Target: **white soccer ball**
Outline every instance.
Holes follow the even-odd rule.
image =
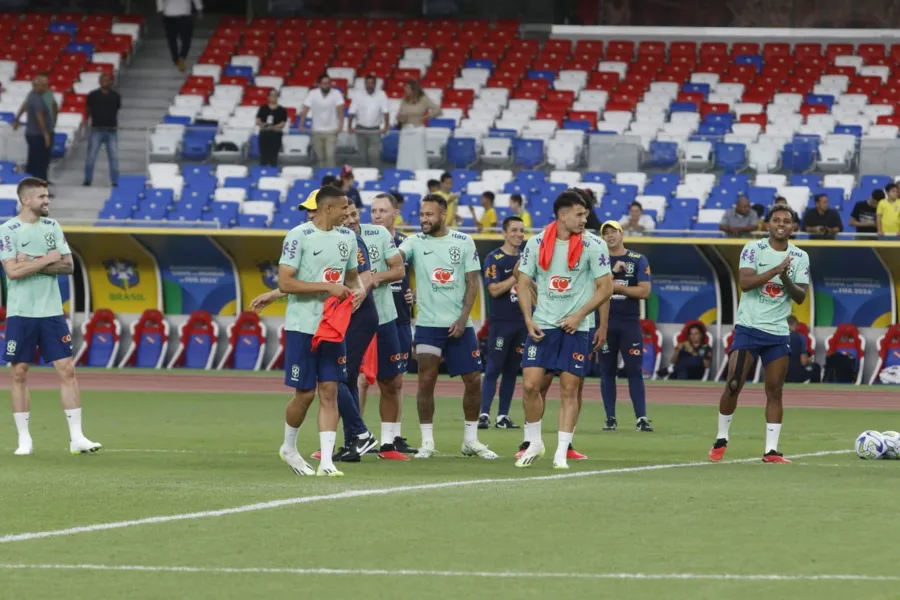
[[[860,434],[856,440],[855,449],[858,456],[862,459],[867,459],[872,460],[880,458],[885,454],[886,448],[886,444],[884,438],[880,432],[872,430],[868,430]]]
[[[891,459],[900,459],[900,433],[893,431],[886,431],[881,433],[885,443],[885,451],[884,458]]]

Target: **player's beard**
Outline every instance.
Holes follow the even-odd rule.
[[[422,228],[423,232],[427,235],[435,235],[441,233],[441,222],[436,223],[427,222],[427,221],[422,224]],[[428,225],[428,229],[426,229],[425,225]]]

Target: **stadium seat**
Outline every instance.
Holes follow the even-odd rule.
[[[863,377],[865,357],[865,339],[853,324],[839,324],[835,331],[826,341],[826,357],[836,353],[844,354],[854,359],[854,366],[857,372],[857,377],[854,384],[859,386]]]
[[[219,370],[227,369],[242,370],[260,370],[266,346],[266,325],[256,313],[245,311],[227,328],[227,339],[228,347],[217,368]]]
[[[168,346],[169,330],[169,325],[160,311],[153,309],[147,309],[130,327],[131,341],[130,345],[118,366],[122,368],[131,367],[137,368],[160,369],[164,363]]]
[[[120,343],[121,325],[113,313],[107,309],[98,309],[81,326],[82,344],[74,358],[76,365],[85,367],[112,368],[116,363]],[[118,263],[109,267],[110,273],[109,277],[120,277],[127,279],[133,276],[127,264],[123,263]]]
[[[218,324],[206,310],[194,310],[186,321],[179,326],[179,346],[168,365],[168,369],[179,368],[211,370],[214,361],[218,344],[219,330]]]
[[[275,353],[269,363],[266,367],[265,371],[280,371],[284,367],[285,344],[285,328],[283,324],[279,328],[279,338],[278,347]]]
[[[898,380],[897,375],[900,374],[900,325],[895,324],[890,326],[884,334],[878,338],[877,342],[878,354],[878,361],[869,381],[869,385],[882,384],[895,384]]]
[[[663,336],[652,320],[642,319],[640,323],[641,327],[643,344],[642,371],[645,379],[656,380],[662,356],[663,342]]]

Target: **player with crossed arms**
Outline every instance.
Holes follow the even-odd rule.
[[[47,181],[28,176],[18,184],[17,193],[21,206],[20,215],[0,225],[0,257],[7,280],[7,319],[5,360],[12,365],[13,379],[11,394],[13,415],[18,431],[18,446],[15,455],[29,455],[33,453],[33,442],[29,431],[30,399],[27,383],[28,368],[38,349],[45,362],[53,365],[59,376],[61,400],[70,430],[70,452],[75,455],[99,451],[102,446],[87,439],[82,432],[82,410],[72,354],[72,338],[63,311],[58,275],[73,274],[74,266],[71,250],[58,223],[48,217],[50,202]]]
[[[740,392],[757,357],[763,362],[766,398],[766,438],[763,462],[791,464],[777,449],[783,418],[782,392],[791,355],[788,318],[792,310],[792,301],[801,304],[805,301],[809,280],[809,259],[807,253],[790,243],[789,239],[794,227],[793,213],[787,205],[774,205],[767,217],[768,238],[747,243],[741,253],[739,265],[739,284],[743,293],[740,299],[734,334],[728,361],[727,383],[720,400],[717,438],[708,456],[711,461],[721,461],[727,449],[730,428]]]
[[[561,395],[557,448],[553,462],[553,468],[568,469],[567,457],[580,410],[579,393],[587,368],[587,358],[591,351],[590,328],[593,323],[592,313],[611,298],[613,290],[607,244],[595,236],[583,235],[590,205],[577,193],[571,190],[562,193],[554,203],[555,221],[542,232],[527,242],[520,261],[518,290],[529,290],[534,282],[537,289],[536,307],[532,313],[532,294],[519,293],[519,301],[529,334],[525,345],[522,363],[524,383],[525,435],[528,447],[516,463],[516,467],[528,467],[545,452],[541,434],[541,420],[546,405],[541,393],[548,373],[559,372]]]

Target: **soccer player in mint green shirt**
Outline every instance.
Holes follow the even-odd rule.
[[[95,452],[101,449],[101,444],[90,441],[82,433],[82,410],[72,355],[72,337],[63,310],[58,276],[74,273],[74,265],[71,251],[59,224],[49,217],[50,201],[47,182],[29,176],[20,182],[17,189],[21,210],[18,216],[0,225],[0,258],[7,281],[7,310],[5,359],[12,366],[13,374],[11,392],[13,413],[18,432],[18,446],[15,455],[29,455],[33,453],[33,442],[29,431],[30,403],[27,382],[28,369],[38,348],[45,362],[54,366],[60,378],[61,400],[70,430],[70,453],[75,454]]]
[[[578,394],[587,369],[587,359],[592,349],[588,331],[593,323],[593,312],[611,299],[613,289],[607,244],[594,235],[583,235],[590,204],[575,190],[566,190],[554,202],[555,222],[527,242],[520,260],[518,290],[526,290],[535,285],[537,291],[536,305],[532,312],[532,294],[519,293],[519,300],[529,333],[522,360],[524,382],[525,434],[528,447],[515,464],[519,467],[528,467],[545,452],[541,434],[541,419],[546,405],[541,392],[548,374],[559,372],[561,392],[557,449],[552,463],[555,469],[568,469],[567,457],[579,413]],[[542,264],[542,252],[552,254],[548,264]],[[579,253],[576,262],[570,257],[576,249]]]
[[[498,456],[477,439],[477,431],[480,403],[481,379],[481,355],[470,315],[481,282],[479,257],[472,236],[446,227],[447,202],[441,195],[429,194],[422,200],[419,213],[422,232],[411,236],[401,243],[400,252],[415,273],[418,309],[414,340],[418,363],[419,400],[418,407],[422,441],[417,457],[430,458],[435,452],[433,435],[434,391],[442,356],[451,376],[462,376],[465,388],[463,399],[464,429],[463,454],[493,460]]]
[[[722,460],[727,447],[730,426],[737,404],[739,394],[756,360],[761,360],[764,370],[766,397],[766,441],[763,463],[791,463],[777,450],[783,415],[782,389],[786,376],[791,352],[788,319],[792,311],[792,302],[803,304],[810,279],[808,254],[790,243],[789,238],[794,229],[793,211],[785,205],[776,205],[771,208],[767,218],[768,237],[745,245],[741,253],[739,267],[739,282],[742,293],[739,304],[733,339],[729,353],[727,383],[720,400],[717,439],[709,454],[709,459],[716,462]]]

